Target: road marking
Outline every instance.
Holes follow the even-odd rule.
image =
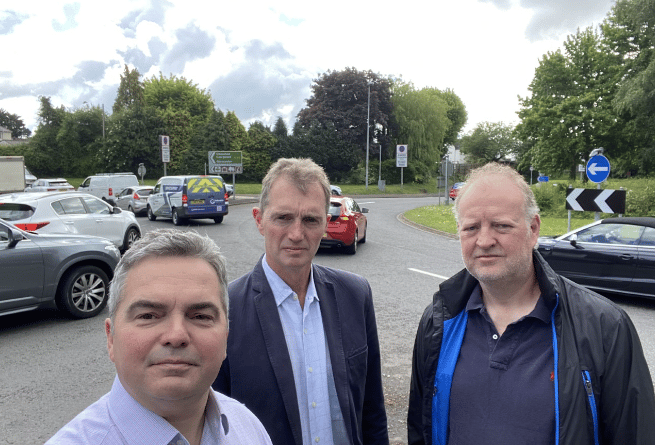
[[[446,280],[450,277],[447,277],[432,273],[418,269],[412,268],[407,268],[411,271],[415,271],[414,272],[420,273],[434,277],[444,280]]]

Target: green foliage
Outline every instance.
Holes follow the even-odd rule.
[[[1,108],[0,109],[0,126],[4,127],[11,130],[11,134],[13,139],[19,139],[28,138],[31,134],[31,130],[25,127],[23,120],[16,114],[12,114]]]
[[[433,164],[441,158],[446,150],[444,143],[445,137],[451,126],[448,116],[448,104],[442,96],[440,91],[432,88],[425,88],[417,91],[412,84],[396,81],[393,86],[392,101],[394,105],[394,116],[398,127],[394,139],[395,145],[402,144],[408,145],[408,166],[418,161]]]
[[[271,164],[271,151],[276,144],[276,140],[269,129],[260,122],[257,121],[252,124],[248,130],[246,142],[243,148],[243,161],[244,173],[241,177],[247,181],[260,181],[262,180]]]
[[[166,78],[160,73],[159,79],[154,76],[144,82],[144,96],[146,105],[155,108],[161,113],[167,112],[170,115],[174,114],[179,115],[184,112],[188,115],[188,122],[192,127],[204,123],[211,115],[214,109],[214,104],[210,94],[208,92],[182,77],[173,76]]]
[[[57,136],[62,125],[66,117],[67,113],[63,106],[57,108],[53,107],[49,97],[40,96],[39,123],[34,135],[30,141],[29,148],[25,155],[30,159],[26,163],[34,175],[38,177],[44,177],[48,176],[52,177],[63,176],[66,171],[66,167],[61,158],[60,153],[61,151],[57,141]]]
[[[140,74],[137,69],[130,70],[126,64],[124,69],[124,73],[120,76],[120,82],[117,94],[117,96],[112,109],[114,114],[126,110],[132,107],[140,107],[144,106],[144,85],[140,78]]]
[[[293,136],[289,141],[289,154],[296,157],[305,157],[313,159],[316,163],[322,166],[332,181],[344,181],[351,169],[358,164],[359,156],[358,148],[340,137],[339,132],[331,122],[324,124],[315,121],[307,127],[296,126]]]
[[[514,159],[520,153],[522,144],[513,134],[514,128],[501,122],[494,123],[486,122],[482,122],[475,127],[471,132],[460,139],[460,149],[462,153],[467,155],[469,162],[480,164]]]
[[[164,134],[164,123],[153,108],[143,107],[133,107],[126,110],[113,114],[107,123],[106,140],[98,153],[97,160],[98,170],[104,172],[136,172],[140,163],[144,164],[149,178],[157,178],[163,175],[163,165],[161,161],[161,149],[158,136]]]
[[[390,132],[392,107],[390,87],[390,81],[370,71],[359,71],[354,68],[347,68],[342,71],[328,71],[315,80],[311,87],[312,95],[307,101],[307,107],[301,110],[298,114],[296,127],[307,129],[316,122],[324,126],[331,124],[342,141],[358,148],[361,155],[365,155],[367,139],[367,115],[369,124],[368,133],[371,141],[388,148],[391,143]],[[369,86],[370,88],[370,116],[369,113]]]

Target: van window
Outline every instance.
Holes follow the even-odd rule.
[[[90,177],[88,178],[86,178],[82,184],[78,187],[89,187],[91,179]]]

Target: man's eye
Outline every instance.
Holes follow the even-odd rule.
[[[151,313],[144,313],[136,315],[136,318],[139,319],[149,320],[154,319],[156,318],[155,314]]]
[[[214,319],[214,317],[208,314],[196,314],[191,317],[194,319],[201,320],[205,320],[210,321]]]

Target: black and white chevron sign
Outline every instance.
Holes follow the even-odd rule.
[[[590,211],[606,213],[614,213],[621,214],[625,213],[626,190],[611,190],[607,189],[603,190],[593,189],[577,189],[567,188],[566,207],[567,210],[584,211]]]

